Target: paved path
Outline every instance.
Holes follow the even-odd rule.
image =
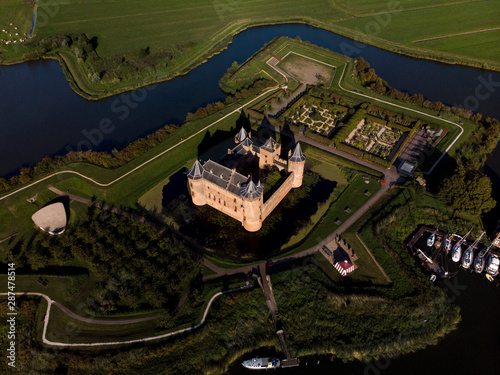
[[[219,122],[236,113],[238,113],[244,108],[271,92],[278,89],[280,87],[274,87],[267,90],[247,103],[240,106],[231,112],[210,124],[188,137],[180,141],[175,145],[165,150],[144,162],[138,166],[120,176],[108,183],[101,183],[93,179],[78,172],[72,171],[62,171],[51,174],[47,176],[14,191],[1,197],[0,196],[0,201],[5,199],[17,193],[55,176],[63,174],[74,174],[91,182],[99,186],[104,187],[110,186],[145,166],[154,160],[174,149],[194,137],[210,128]]]
[[[410,111],[436,120],[445,122],[454,126],[459,127],[460,131],[456,138],[452,142],[446,149],[426,174],[431,174],[435,168],[443,158],[460,138],[464,131],[463,127],[456,123],[436,116],[431,115],[427,113],[413,109],[383,100],[364,94],[359,93],[354,91],[345,89],[341,86],[341,82],[345,72],[347,65],[347,63],[344,67],[342,74],[338,82],[339,88],[349,93],[376,101],[395,107]]]
[[[156,336],[152,336],[140,339],[124,341],[89,343],[67,343],[50,341],[46,336],[52,305],[55,305],[60,308],[65,308],[46,295],[41,293],[28,292],[24,293],[14,293],[20,297],[21,295],[36,296],[44,298],[47,302],[47,309],[44,318],[44,323],[42,337],[43,343],[50,346],[63,347],[85,347],[112,346],[139,343],[143,343],[161,339],[186,332],[193,331],[199,328],[205,323],[208,312],[214,300],[221,295],[249,289],[252,287],[248,280],[245,286],[224,292],[220,292],[214,295],[210,300],[204,312],[202,319],[197,325],[176,331]],[[7,296],[7,293],[0,293],[0,296]],[[118,323],[113,324],[127,324],[122,321]],[[70,312],[72,317],[73,312]]]

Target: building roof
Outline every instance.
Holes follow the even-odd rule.
[[[36,212],[32,215],[32,219],[37,226],[41,229],[53,235],[55,235],[63,233],[66,227],[67,223],[67,219],[66,210],[63,203],[58,202],[46,206],[42,208]]]
[[[251,179],[247,184],[242,187],[240,191],[240,195],[245,198],[257,198],[261,196],[263,192],[263,186],[259,181],[258,185],[255,185]]]
[[[245,130],[244,127],[242,127],[239,132],[236,136],[236,140],[239,142],[243,142],[244,140],[248,138],[248,134]]]
[[[241,144],[245,145],[243,146],[247,146],[249,147],[253,145],[253,142],[249,139],[251,138],[246,138]]]
[[[262,148],[269,151],[274,152],[276,148],[277,142],[271,137],[266,140],[266,142],[260,147]]]
[[[193,166],[189,171],[187,177],[194,180],[201,179],[204,169],[200,162],[197,160],[196,160]]]
[[[354,271],[354,265],[348,260],[345,259],[335,263],[334,267],[343,275],[341,276],[345,276],[349,273],[350,273]]]
[[[289,161],[296,162],[301,162],[305,160],[306,158],[304,154],[302,153],[299,142],[297,144],[291,156],[290,155]]]
[[[213,161],[209,160],[203,166],[203,178],[234,194],[239,196],[241,193],[241,188],[248,180],[248,178],[235,171]]]
[[[398,171],[403,174],[410,175],[414,172],[415,168],[415,166],[409,162],[405,160],[404,159],[398,168]]]

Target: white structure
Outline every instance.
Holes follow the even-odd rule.
[[[52,235],[58,235],[64,232],[66,228],[67,222],[67,217],[65,208],[63,203],[57,202],[44,207],[32,215],[32,219],[37,226],[42,230]]]

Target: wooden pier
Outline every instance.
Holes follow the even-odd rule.
[[[265,265],[261,264],[259,268],[260,275],[259,282],[263,290],[266,299],[266,303],[268,307],[274,324],[277,329],[278,327],[278,322],[279,314],[276,302],[273,295],[272,288],[269,276],[266,273],[266,269]],[[280,343],[282,347],[282,350],[286,357],[286,359],[281,360],[281,367],[285,368],[298,366],[298,358],[291,358],[290,354],[287,347],[283,330],[279,329],[276,333],[278,336]]]

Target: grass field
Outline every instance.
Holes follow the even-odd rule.
[[[298,2],[257,0],[253,1],[235,1],[189,0],[182,2],[155,0],[134,1],[130,0],[121,1],[71,0],[63,2],[56,0],[39,0],[34,42],[51,36],[85,34],[97,43],[97,57],[109,62],[100,64],[77,62],[74,50],[61,48],[51,55],[65,60],[74,89],[91,98],[110,95],[104,91],[119,92],[135,86],[167,79],[191,69],[227,45],[232,36],[250,26],[280,23],[302,22],[333,31],[352,38],[361,38],[370,44],[419,57],[424,57],[500,70],[500,33],[493,31],[440,39],[421,43],[413,43],[418,40],[500,27],[500,0],[454,0],[424,1],[404,0],[397,2],[377,0],[356,1],[352,0],[310,0]],[[0,25],[19,24],[24,34],[31,26],[32,5],[8,0],[0,3]],[[22,61],[29,52],[25,47],[0,45],[6,62]],[[103,80],[99,83],[91,83],[87,73],[92,70],[103,75],[111,70],[116,72],[115,79]],[[133,65],[125,67],[123,63],[131,60]],[[131,68],[138,65],[143,67],[136,72]]]

